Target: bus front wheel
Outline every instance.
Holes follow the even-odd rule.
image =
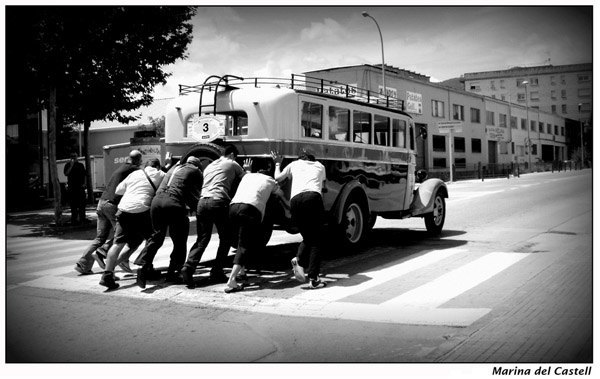
[[[434,201],[433,212],[432,212],[424,216],[426,228],[429,233],[434,236],[441,234],[445,219],[446,211],[445,201],[443,197],[438,190],[435,196]]]
[[[191,147],[186,154],[182,157],[182,161],[185,162],[189,156],[194,156],[200,159],[201,163],[201,169],[203,172],[207,165],[219,158],[222,154],[222,147],[218,145],[211,143],[204,143],[206,144],[201,144]]]

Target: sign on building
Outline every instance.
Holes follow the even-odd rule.
[[[491,141],[508,141],[509,139],[508,134],[508,130],[507,128],[497,127],[492,127],[488,126],[487,125],[486,130],[487,139]]]
[[[408,91],[406,93],[406,112],[409,113],[418,114],[422,114],[422,94]]]
[[[441,121],[437,123],[438,128],[438,132],[443,134],[453,132],[457,132],[459,133],[463,131],[463,122],[461,121]]]
[[[398,97],[397,89],[392,87],[387,87],[386,85],[386,95],[391,97],[396,98]],[[379,85],[378,87],[378,91],[380,95],[383,95],[383,86]]]

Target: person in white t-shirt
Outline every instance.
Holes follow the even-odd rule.
[[[229,215],[230,220],[234,234],[238,236],[238,246],[234,260],[234,264],[227,283],[226,294],[244,289],[237,282],[236,278],[239,273],[243,275],[248,258],[255,254],[260,245],[262,238],[262,232],[261,225],[264,219],[267,203],[271,195],[283,196],[276,181],[269,175],[269,171],[263,161],[257,161],[252,164],[254,172],[244,175],[234,196],[231,201]]]
[[[298,250],[296,257],[291,260],[295,278],[304,283],[307,276],[310,282],[309,288],[319,288],[327,284],[319,280],[321,253],[324,233],[323,228],[325,217],[322,195],[322,191],[326,178],[325,167],[315,159],[314,155],[303,148],[297,160],[291,162],[281,171],[281,163],[283,159],[278,153],[270,152],[275,163],[275,181],[280,182],[288,178],[291,179],[291,192],[290,199],[292,222],[297,225],[303,238]],[[306,276],[303,270],[307,267]]]

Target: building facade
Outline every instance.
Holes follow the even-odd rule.
[[[566,141],[565,118],[559,114],[513,102],[453,88],[430,82],[429,77],[408,71],[386,66],[386,93],[405,102],[405,111],[411,114],[418,129],[423,126],[427,131],[429,136],[425,139],[418,138],[418,167],[432,172],[449,170],[453,166],[458,170],[465,170],[482,165],[486,166],[500,164],[520,163],[527,167],[531,164],[566,159]],[[340,82],[378,92],[383,93],[381,67],[369,65],[360,65],[305,72],[305,76]],[[454,126],[453,132],[448,134],[447,124]]]

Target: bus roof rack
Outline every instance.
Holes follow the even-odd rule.
[[[265,77],[243,78],[233,75],[227,75],[221,76],[213,75],[208,77],[202,85],[189,86],[179,84],[179,94],[184,95],[195,93],[200,93],[199,114],[206,107],[213,107],[213,112],[216,113],[216,97],[218,92],[238,89],[244,86],[252,86],[256,88],[263,88],[267,87],[280,88],[288,88],[294,90],[313,92],[339,97],[346,98],[355,101],[389,108],[404,111],[404,101],[391,96],[385,96],[380,93],[338,82],[319,78],[309,77],[304,75],[292,74],[290,78],[279,78]],[[213,104],[202,105],[203,92],[206,90],[210,92],[215,91]]]

